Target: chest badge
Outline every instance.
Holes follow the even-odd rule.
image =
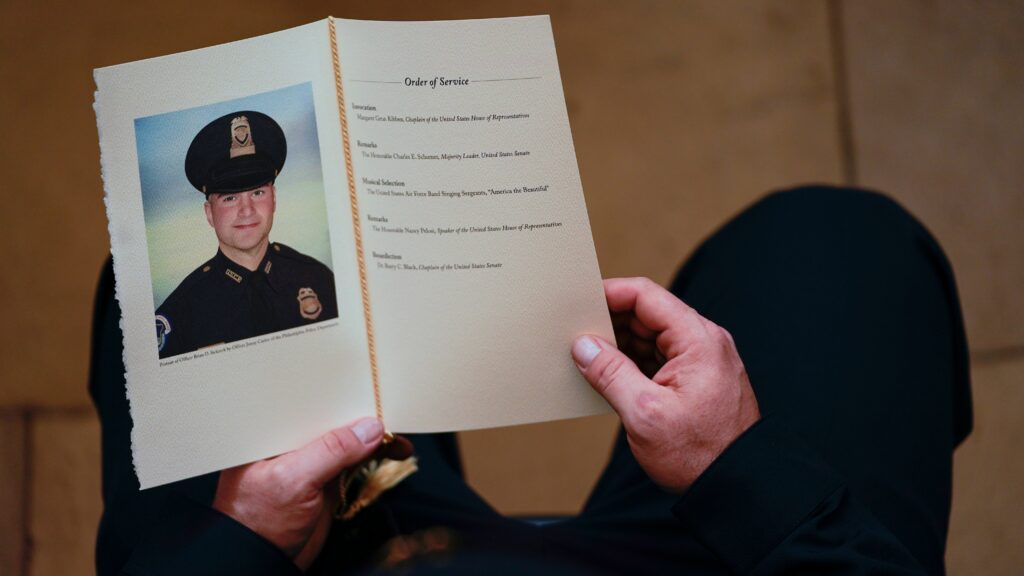
[[[310,320],[314,320],[318,318],[322,311],[322,305],[316,293],[312,288],[305,287],[299,289],[297,298],[299,305],[300,315],[304,318]]]

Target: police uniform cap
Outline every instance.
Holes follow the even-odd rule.
[[[209,123],[196,134],[187,152],[185,162],[185,171],[188,179],[195,188],[206,195],[214,193],[235,193],[253,189],[275,180],[284,164],[287,153],[287,145],[283,131],[276,121],[264,113],[245,110],[224,115]]]

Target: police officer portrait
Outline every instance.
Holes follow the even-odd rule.
[[[135,120],[136,134],[155,307],[155,347],[160,359],[338,318],[337,304],[311,88],[309,83],[244,98]]]

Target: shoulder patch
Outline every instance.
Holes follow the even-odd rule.
[[[162,351],[166,345],[167,337],[172,331],[170,322],[166,316],[159,314],[155,316],[155,323],[158,346],[158,352]]]

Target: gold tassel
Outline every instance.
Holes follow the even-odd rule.
[[[386,491],[397,485],[406,478],[418,470],[415,456],[404,460],[398,461],[385,458],[380,460],[371,460],[362,467],[343,473],[340,480],[340,499],[338,507],[335,512],[335,519],[350,520],[359,512],[373,503]],[[352,484],[359,479],[362,483],[359,487],[357,497],[349,504],[347,494]]]

